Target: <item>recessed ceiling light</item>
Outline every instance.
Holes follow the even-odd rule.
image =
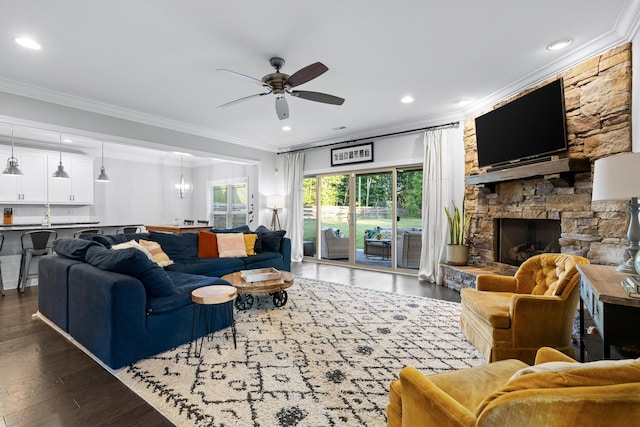
[[[568,46],[573,42],[573,38],[566,38],[558,40],[557,40],[551,43],[547,46],[547,50],[553,51],[562,49]]]
[[[471,100],[469,99],[462,99],[458,101],[457,100],[456,105],[461,107],[464,106],[465,106],[471,103]]]
[[[284,127],[283,125],[281,129],[286,132],[290,131],[293,129],[290,126],[286,125]]]
[[[69,138],[66,137],[62,139],[62,142],[67,143],[72,143],[73,141]]]
[[[401,100],[401,102],[406,104],[414,102],[414,98],[412,96],[406,95],[408,96],[404,96]]]
[[[41,45],[37,43],[37,42],[30,38],[24,37],[19,37],[14,39],[16,43],[26,48],[32,49],[35,50],[39,50],[41,49]]]

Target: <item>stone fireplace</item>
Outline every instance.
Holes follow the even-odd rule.
[[[496,220],[496,234],[495,232],[497,262],[511,265],[518,266],[527,259],[533,256],[541,253],[558,252],[561,250],[559,242],[561,234],[561,225],[559,220],[547,219],[531,219],[501,218]]]
[[[486,272],[513,274],[523,258],[534,252],[548,248],[553,251],[583,256],[596,264],[616,265],[623,259],[627,243],[628,211],[622,202],[591,202],[592,170],[545,171],[545,165],[527,175],[513,176],[485,184],[466,182],[466,210],[472,217],[469,239],[470,245],[470,266],[457,270],[445,265],[443,284],[455,288],[475,286],[474,275]],[[575,66],[550,79],[563,77],[567,125],[568,151],[559,156],[567,161],[582,160],[591,166],[596,159],[631,150],[631,45],[627,43]],[[464,137],[466,178],[486,173],[478,168],[475,135],[475,116],[465,119]],[[538,222],[548,224],[548,231],[531,231],[531,224]],[[524,225],[516,225],[521,230],[512,230],[511,220]],[[510,102],[514,97],[503,101]]]

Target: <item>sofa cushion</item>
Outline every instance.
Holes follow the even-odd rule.
[[[244,269],[270,268],[271,267],[281,270],[285,270],[285,266],[283,262],[283,258],[280,253],[272,252],[263,252],[250,257],[240,258],[245,263]]]
[[[220,258],[237,257],[246,257],[247,255],[245,242],[243,233],[222,233],[217,235],[218,250]]]
[[[235,227],[226,229],[216,229],[218,228],[211,229],[212,234],[213,233],[246,233],[251,232],[251,231],[248,225],[243,225]]]
[[[130,240],[149,239],[149,233],[135,233],[133,234],[123,234],[101,235],[93,235],[93,240],[101,244],[107,248],[110,248],[113,244],[117,244],[126,242]]]
[[[209,232],[200,231],[198,237],[198,247],[197,258],[215,258],[219,257],[219,254],[217,244],[217,236],[215,233]]]
[[[161,267],[166,267],[175,263],[169,257],[162,249],[161,245],[157,242],[149,241],[142,239],[140,239],[140,244],[143,249],[150,253],[151,259],[155,262]]]
[[[174,290],[171,295],[163,297],[151,297],[147,299],[147,313],[152,315],[169,312],[192,304],[191,292],[200,287],[214,285],[230,285],[228,282],[217,277],[209,277],[200,275],[190,274],[173,271],[168,271],[168,276],[174,284]]]
[[[152,261],[141,251],[134,248],[130,248],[119,250],[110,250],[99,245],[91,247],[87,250],[85,259],[87,263],[100,269],[119,273],[131,276],[140,280],[144,287],[148,297],[159,297],[171,295],[174,289],[174,285],[162,268]]]
[[[262,251],[265,252],[280,252],[280,248],[282,240],[287,231],[281,230],[273,231],[261,225],[255,231],[258,235],[261,241]]]
[[[480,318],[485,319],[491,327],[501,329],[507,329],[511,328],[511,323],[510,310],[513,293],[507,292],[485,292],[467,288],[462,288],[461,293],[462,304],[472,312],[477,314]]]
[[[72,260],[84,261],[87,250],[93,246],[101,246],[100,244],[94,241],[90,241],[81,239],[64,238],[54,241],[53,246],[54,251],[59,255]]]
[[[204,258],[188,261],[181,261],[170,266],[166,270],[193,274],[209,276],[216,276],[220,277],[226,274],[238,271],[245,268],[244,258]],[[251,257],[252,259],[256,257]]]
[[[198,233],[191,232],[187,233],[165,233],[153,231],[149,233],[149,239],[160,244],[164,252],[174,261],[189,260],[197,259],[198,243]]]

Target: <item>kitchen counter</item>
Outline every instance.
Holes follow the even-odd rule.
[[[92,227],[100,228],[105,226],[99,226],[99,222],[77,222],[69,223],[65,222],[55,223],[57,222],[52,223],[51,227],[45,226],[41,224],[32,223],[20,224],[0,224],[0,233],[7,231],[25,231],[37,229],[49,228],[53,229],[72,228],[87,228],[88,226]],[[113,226],[116,227],[121,227],[119,226]]]

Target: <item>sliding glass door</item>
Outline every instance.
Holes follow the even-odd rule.
[[[422,207],[422,168],[401,168],[306,177],[304,181],[304,256],[333,262],[387,269],[418,269],[421,249]]]
[[[392,238],[393,216],[393,175],[391,171],[355,174],[355,259],[355,263],[390,268],[392,264],[392,256],[396,247]]]
[[[341,262],[349,262],[350,254],[351,250],[350,241],[351,234],[350,229],[350,191],[349,175],[332,175],[319,178],[319,187],[318,198],[320,202],[320,250],[321,258]]]

